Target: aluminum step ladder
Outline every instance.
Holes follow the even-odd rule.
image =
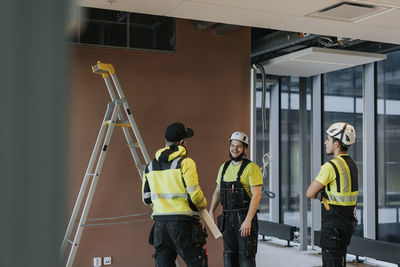
[[[72,267],[79,245],[80,240],[84,229],[87,225],[87,218],[106,155],[113,132],[115,127],[122,127],[125,137],[141,179],[143,174],[143,170],[145,166],[150,160],[148,153],[133,116],[119,82],[114,68],[112,64],[106,64],[98,61],[96,65],[92,66],[93,73],[101,74],[105,82],[112,101],[108,104],[104,118],[101,124],[99,132],[78,196],[71,216],[61,248],[61,254],[64,257],[68,244],[71,244],[70,252],[66,263],[66,267]],[[70,237],[79,213],[83,199],[86,194],[86,198],[76,230],[73,240]],[[142,163],[137,150],[141,151],[142,157],[145,161],[145,164]],[[132,129],[136,142],[133,141],[130,129]],[[89,190],[87,188],[91,180]]]

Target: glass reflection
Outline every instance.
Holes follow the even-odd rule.
[[[359,195],[357,205],[357,210],[358,226],[354,235],[363,236],[363,211],[363,182],[362,178],[363,176],[363,168],[362,163],[363,157],[362,153],[363,143],[362,136],[363,122],[362,118],[363,106],[362,90],[363,66],[358,66],[356,67],[328,73],[324,75],[323,104],[323,129],[324,137],[322,141],[326,138],[325,131],[333,122],[346,122],[351,124],[355,127],[357,139],[355,144],[350,147],[348,152],[358,165],[359,171]],[[322,146],[323,162],[329,161],[333,157],[326,155],[324,144]]]
[[[400,149],[400,78],[400,52],[398,51],[387,55],[387,60],[377,63],[377,129],[376,133],[377,143],[377,175],[378,197],[377,201],[378,211],[378,231],[377,238],[381,240],[400,243],[400,226],[399,222],[400,196],[400,184],[397,180],[400,172],[400,161],[398,152]]]

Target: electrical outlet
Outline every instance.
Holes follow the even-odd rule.
[[[111,265],[112,261],[111,259],[113,258],[109,257],[104,257],[103,260],[104,265]]]
[[[97,257],[93,258],[93,265],[94,267],[98,267],[102,266],[102,258],[100,257]]]

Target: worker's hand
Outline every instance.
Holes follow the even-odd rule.
[[[319,199],[321,202],[323,198],[328,198],[324,189],[320,190],[316,195],[316,199]]]
[[[241,232],[241,236],[244,237],[249,236],[251,232],[251,220],[249,220],[246,218],[244,222],[242,224],[239,230]]]

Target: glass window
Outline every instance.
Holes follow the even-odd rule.
[[[400,145],[400,66],[400,51],[388,54],[387,60],[377,63],[377,129],[376,133],[377,145],[377,178],[378,194],[377,204],[378,208],[378,231],[377,238],[381,240],[400,243],[400,226],[399,221],[400,217],[399,213],[400,205],[400,184],[397,180],[400,173],[400,159],[399,155]]]
[[[264,164],[263,161],[264,157],[267,157],[269,152],[269,127],[270,105],[270,88],[268,85],[267,88],[265,98],[265,111],[266,120],[267,124],[265,129],[263,129],[262,118],[262,82],[258,82],[256,90],[256,155],[255,162],[262,168],[263,178],[263,187],[262,194],[259,206],[260,212],[258,218],[264,220],[269,220],[269,199],[267,193],[269,190],[269,168],[263,168]]]
[[[301,159],[300,155],[301,151],[301,142],[304,140],[300,140],[299,109],[300,104],[299,97],[299,77],[283,77],[281,80],[281,135],[280,161],[281,202],[280,217],[282,223],[300,227],[300,200],[301,180],[301,164],[310,165],[310,158]],[[310,117],[311,97],[310,95],[311,79],[307,79],[307,91],[308,129],[307,140],[305,140],[310,148]]]
[[[175,23],[174,18],[159,16],[133,13],[129,12],[81,7],[81,17],[78,32],[70,37],[70,41],[76,43],[105,46],[132,48],[162,51],[175,51]]]
[[[85,8],[85,12],[83,12],[81,27],[81,34],[79,39],[81,44],[94,44],[108,46],[119,46],[126,47],[127,41],[127,20],[124,14],[126,12],[91,8]]]
[[[362,96],[363,66],[358,66],[356,67],[328,73],[324,75],[323,104],[323,120],[324,140],[326,136],[325,131],[333,122],[346,122],[351,124],[355,127],[357,139],[355,144],[350,147],[348,152],[353,159],[357,163],[359,171],[359,195],[357,205],[357,210],[358,226],[354,235],[363,236],[363,220],[362,215],[363,203],[362,194],[363,190],[362,179],[363,142],[362,137],[363,134],[362,129],[363,126],[362,121],[362,107],[363,101]],[[333,157],[326,155],[325,146],[322,145],[323,162],[329,161]]]
[[[141,14],[132,13],[129,18],[129,47],[134,48],[149,49],[167,51],[173,51],[175,46],[174,25],[174,19],[169,17],[159,16],[153,16]]]

